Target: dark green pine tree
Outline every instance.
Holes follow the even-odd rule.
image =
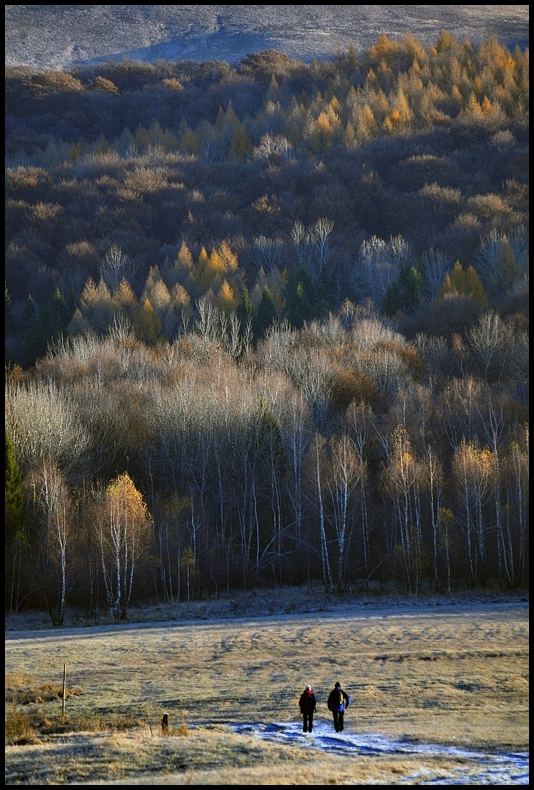
[[[270,294],[269,288],[265,286],[262,293],[262,297],[254,316],[252,325],[254,342],[256,342],[264,336],[269,327],[273,324],[277,317],[276,309]]]
[[[33,365],[38,358],[42,357],[46,354],[49,342],[56,339],[66,331],[76,308],[76,301],[74,295],[66,299],[57,288],[55,292],[40,310],[30,294],[23,310],[23,338],[25,345],[25,350],[22,361],[22,365]]]
[[[283,446],[282,436],[279,424],[268,401],[262,396],[260,396],[260,417],[257,436],[258,448],[262,450],[269,459],[271,463],[275,464],[280,477],[284,476],[286,472],[286,458]]]
[[[34,349],[39,345],[39,313],[38,306],[30,293],[27,298],[22,311],[21,324],[21,338],[22,342],[17,353],[17,362],[23,367],[31,367],[35,362],[37,355]]]
[[[409,315],[415,313],[421,305],[423,300],[423,287],[421,274],[415,267],[408,265],[402,266],[398,277],[395,281],[391,283],[387,290],[382,308],[385,315],[392,316],[400,312]]]
[[[241,293],[239,302],[236,309],[236,315],[240,323],[240,332],[242,336],[245,332],[248,321],[253,322],[254,318],[254,309],[247,286],[244,285]]]
[[[11,297],[8,290],[7,283],[5,283],[5,331],[8,335],[13,329],[12,323],[11,306]]]
[[[39,318],[39,322],[41,330],[41,334],[46,340],[46,345],[51,340],[56,338],[67,329],[76,308],[76,302],[73,296],[66,299],[57,288],[55,293],[44,305]]]
[[[13,446],[6,428],[5,433],[5,541],[6,549],[16,541],[22,539],[25,516],[24,497],[22,479],[22,475],[15,457]]]
[[[312,281],[306,266],[300,266],[298,269],[290,271],[288,275],[285,291],[285,296],[287,308],[287,318],[291,325],[299,329],[303,326],[304,322],[314,317],[315,303],[315,296]]]
[[[400,312],[401,312],[402,297],[398,279],[389,284],[387,289],[382,307],[383,313],[387,316],[393,316]]]
[[[405,266],[401,271],[401,275],[400,279],[403,295],[405,309],[408,314],[413,314],[420,308],[423,302],[423,282],[421,272],[413,266]]]
[[[318,284],[316,288],[315,309],[316,317],[321,318],[329,314],[329,312],[334,310],[334,292],[331,280],[327,270],[326,266],[322,266],[321,272]]]

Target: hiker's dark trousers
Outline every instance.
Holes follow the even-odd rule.
[[[303,715],[303,732],[312,732],[313,722],[313,712],[308,713],[304,712]]]
[[[340,732],[343,731],[344,725],[344,711],[333,711],[334,724],[336,732]]]

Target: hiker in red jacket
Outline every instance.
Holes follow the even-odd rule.
[[[327,704],[328,708],[332,713],[336,732],[341,732],[344,728],[344,711],[349,705],[351,701],[350,697],[342,690],[339,682],[337,682],[334,689],[330,693]]]
[[[299,705],[301,713],[303,716],[303,732],[312,732],[313,722],[313,717],[316,707],[316,698],[310,685],[307,685],[299,700]]]

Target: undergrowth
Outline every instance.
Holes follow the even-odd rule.
[[[39,736],[80,732],[93,732],[122,731],[146,725],[142,722],[128,715],[113,714],[105,715],[98,713],[80,716],[71,716],[58,713],[51,715],[42,714],[38,708],[44,703],[62,699],[63,689],[50,683],[35,685],[30,678],[9,673],[5,679],[5,745],[22,745],[40,742]],[[65,697],[84,695],[83,690],[78,688],[66,688]],[[21,706],[29,706],[27,711],[20,710]],[[185,727],[185,722],[179,728]]]

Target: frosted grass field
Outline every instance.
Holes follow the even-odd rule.
[[[6,678],[25,677],[34,684],[60,683],[64,662],[67,666],[68,686],[84,691],[67,699],[67,717],[131,716],[138,726],[125,731],[77,732],[40,736],[39,742],[6,746],[6,784],[528,784],[529,714],[528,708],[529,612],[527,600],[493,602],[376,604],[340,606],[326,612],[306,612],[205,620],[176,620],[53,630],[6,632]],[[336,734],[326,704],[327,694],[337,679],[353,698],[343,734]],[[313,685],[318,702],[314,733],[303,735],[297,701],[306,683]],[[40,715],[58,716],[58,700],[34,706]],[[171,738],[162,734],[159,721],[165,711],[173,728]],[[187,724],[188,737],[177,737],[181,721]]]

